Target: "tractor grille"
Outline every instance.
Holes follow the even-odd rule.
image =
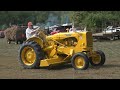
[[[93,41],[92,32],[87,32],[86,34],[87,46],[88,47],[93,47]]]

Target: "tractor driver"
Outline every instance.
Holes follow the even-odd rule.
[[[28,22],[28,28],[26,30],[26,38],[28,39],[36,34],[36,31],[39,29],[35,29],[34,31],[32,22]]]

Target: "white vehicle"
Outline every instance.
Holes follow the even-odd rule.
[[[108,34],[110,34],[114,32],[119,32],[120,31],[120,27],[113,28],[113,26],[109,26],[105,29],[104,29],[103,33]]]
[[[39,28],[39,26],[37,26],[33,25],[33,28]]]
[[[116,32],[119,32],[120,31],[120,27],[116,27]]]
[[[97,33],[93,34],[93,37],[96,39],[108,39],[113,40],[120,39],[120,27],[113,28],[113,26],[108,26],[107,28],[102,31],[102,33]]]

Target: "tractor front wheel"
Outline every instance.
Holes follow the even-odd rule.
[[[26,42],[21,45],[19,52],[19,56],[17,57],[19,57],[19,61],[22,66],[27,69],[30,69],[39,68],[40,63],[40,59],[41,61],[44,57],[44,54],[41,48],[36,42],[32,41],[28,42]]]
[[[73,55],[72,59],[71,57],[71,62],[74,69],[79,70],[84,70],[88,68],[89,66],[89,60],[86,54],[82,53],[75,53],[77,54]]]
[[[100,50],[98,50],[97,52],[96,50],[97,56],[90,58],[90,62],[92,66],[102,66],[105,62],[105,54]]]

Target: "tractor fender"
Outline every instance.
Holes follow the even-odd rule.
[[[27,41],[26,39],[26,43],[28,41],[34,41],[38,43],[41,47],[42,49],[43,47],[43,40],[41,38],[37,37],[33,37],[29,38]]]

